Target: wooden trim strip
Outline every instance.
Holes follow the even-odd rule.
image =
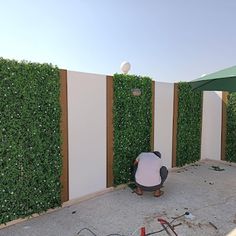
[[[107,187],[112,187],[113,185],[113,157],[113,113],[113,78],[112,76],[108,76],[106,77],[107,95]]]
[[[175,167],[176,167],[176,155],[177,139],[177,128],[178,112],[178,84],[176,83],[174,83],[174,92],[173,109],[173,124],[172,141],[172,168]]]
[[[62,161],[62,169],[61,182],[62,186],[61,195],[61,199],[62,203],[68,201],[69,199],[69,188],[68,167],[68,113],[67,92],[67,70],[62,70],[61,68],[60,73],[60,82],[61,88],[60,93],[61,113],[61,128],[62,142],[61,151],[63,160]]]
[[[226,160],[226,141],[227,125],[227,110],[228,96],[228,92],[222,92],[222,113],[221,130],[221,160]]]
[[[151,138],[151,150],[154,151],[154,130],[155,126],[154,128],[155,124],[155,81],[152,81],[152,123]]]

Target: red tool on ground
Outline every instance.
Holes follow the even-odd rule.
[[[158,221],[162,226],[164,230],[165,230],[167,234],[171,236],[171,234],[168,229],[168,228],[169,227],[174,234],[174,235],[178,236],[176,232],[174,231],[174,227],[167,221],[163,219],[159,218],[158,217]],[[168,226],[167,228],[166,225]]]
[[[146,235],[145,231],[145,227],[142,227],[141,230],[141,235],[139,236],[145,236]]]
[[[148,236],[159,233],[163,231],[164,231],[170,236],[174,235],[173,234],[172,235],[168,229],[169,227],[172,232],[173,232],[175,236],[178,236],[176,232],[175,233],[174,228],[182,224],[182,223],[177,224],[175,225],[171,225],[171,224],[175,219],[170,222],[167,221],[161,218],[159,218],[157,219],[159,223],[160,223],[163,228],[164,229],[159,230],[154,232],[146,233],[145,227],[141,227],[140,230],[140,236]]]

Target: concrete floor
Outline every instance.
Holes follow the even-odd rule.
[[[161,218],[170,221],[175,217],[182,215],[186,212],[190,212],[194,217],[194,219],[188,219],[183,216],[177,219],[173,223],[174,225],[182,223],[174,228],[178,236],[215,236],[236,235],[231,231],[236,230],[236,165],[221,162],[203,161],[202,162],[178,169],[173,170],[170,172],[164,187],[164,195],[159,198],[154,198],[151,192],[145,192],[143,196],[138,196],[128,187],[110,192],[98,197],[67,207],[62,208],[51,213],[43,215],[15,225],[4,228],[0,230],[0,236],[76,236],[81,229],[80,236],[105,236],[109,234],[128,236],[133,236],[140,235],[140,228],[144,226],[147,233],[161,230],[162,226],[158,223],[157,218]],[[211,166],[219,166],[224,171],[215,171]],[[152,235],[168,235],[165,231]]]

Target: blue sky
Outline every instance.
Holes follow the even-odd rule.
[[[203,74],[208,73],[231,66],[236,65],[236,0],[230,0],[37,0],[0,0],[0,57],[11,59],[51,63],[63,69],[111,75],[115,73],[120,73],[120,63],[128,60],[131,64],[130,74],[149,76],[155,80],[164,82],[187,81],[198,78]]]

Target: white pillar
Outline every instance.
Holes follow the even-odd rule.
[[[220,160],[221,158],[221,136],[222,114],[222,92],[216,92],[204,91],[203,96],[203,102],[202,123],[202,127],[201,150],[201,159],[205,159]]]
[[[154,150],[160,151],[162,155],[162,161],[164,165],[168,168],[172,168],[172,147],[173,125],[173,111],[174,89],[174,84],[169,83],[155,82],[155,101],[154,124]]]
[[[96,192],[104,190],[106,187],[106,76],[68,71],[68,138],[69,146],[68,144],[69,154],[69,200],[84,196]]]

